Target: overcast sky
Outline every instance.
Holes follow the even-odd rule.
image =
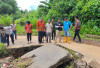
[[[19,8],[20,6],[20,9],[25,10],[25,9],[30,10],[36,10],[38,6],[40,3],[40,1],[46,1],[44,0],[16,0],[16,1],[18,5]]]

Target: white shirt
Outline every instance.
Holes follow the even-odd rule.
[[[52,24],[50,23],[51,24],[48,23],[44,26],[46,27],[46,31],[47,33],[51,33],[52,29]]]
[[[15,31],[16,29],[16,24],[11,24],[12,26],[12,30]]]
[[[12,26],[6,26],[8,27],[4,27],[5,31],[5,34],[11,35],[13,33],[11,27]]]

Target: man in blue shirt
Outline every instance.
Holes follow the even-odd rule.
[[[65,41],[63,42],[67,42],[67,37],[68,39],[68,43],[71,43],[70,40],[69,30],[72,28],[72,23],[69,21],[68,20],[66,17],[64,20],[64,31]]]

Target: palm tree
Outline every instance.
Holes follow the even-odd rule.
[[[42,1],[39,3],[43,3],[38,6],[40,7],[45,7],[49,9],[51,9],[51,7],[53,0],[45,0],[47,1]]]

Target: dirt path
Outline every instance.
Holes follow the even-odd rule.
[[[95,46],[83,43],[80,44],[75,42],[70,43],[72,44],[64,43],[56,43],[58,44],[65,47],[80,53],[84,55],[84,59],[88,62],[90,62],[92,60],[97,60],[100,64],[100,47]],[[26,36],[18,36],[18,40],[15,40],[15,45],[10,44],[12,45],[8,47],[11,48],[17,48],[26,46],[35,45],[39,45],[38,42],[38,37],[36,36],[32,36],[32,43],[30,44],[28,44],[26,40]],[[43,45],[47,45],[47,43],[42,43],[44,44],[40,44]],[[54,43],[54,41],[51,42]]]

